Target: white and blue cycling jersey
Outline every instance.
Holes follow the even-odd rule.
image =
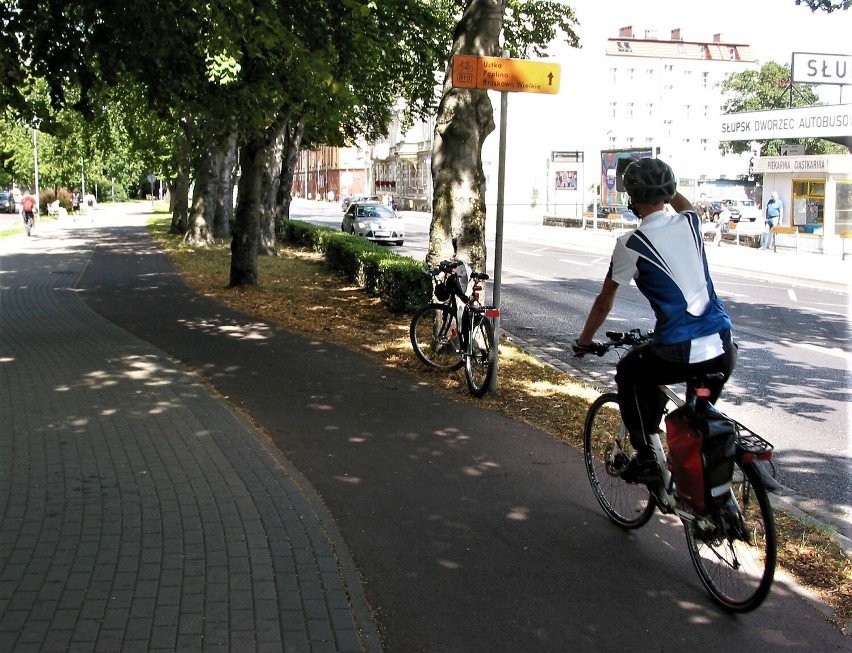
[[[653,347],[660,356],[667,359],[691,363],[706,361],[721,355],[730,343],[731,321],[722,303],[717,297],[709,274],[698,214],[693,211],[686,211],[671,217],[662,210],[646,216],[635,231],[619,237],[612,255],[610,273],[612,280],[621,285],[629,284],[632,279],[651,305],[656,317]]]

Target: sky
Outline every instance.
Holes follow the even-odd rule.
[[[569,4],[574,7],[581,24],[580,31],[581,39],[586,31],[591,35],[610,37],[616,36],[619,26],[634,25],[638,34],[644,34],[644,29],[656,29],[660,36],[669,34],[671,29],[680,27],[686,39],[712,39],[713,33],[722,32],[728,40],[752,44],[759,59],[789,61],[791,51],[805,51],[825,53],[852,54],[849,33],[852,26],[852,10],[840,11],[828,14],[822,11],[813,13],[805,5],[797,6],[793,0],[715,0],[707,2],[659,0],[570,0]]]
[[[636,36],[643,37],[646,29],[655,29],[659,37],[666,38],[674,28],[680,28],[684,40],[712,40],[715,33],[722,33],[725,40],[751,45],[754,56],[762,62],[790,63],[792,52],[852,55],[852,10],[838,11],[828,14],[822,11],[812,12],[805,5],[797,6],[793,0],[713,0],[705,2],[690,0],[568,0],[574,8],[580,22],[579,34],[582,43],[599,43],[601,39],[617,37],[619,27],[633,25]],[[824,100],[838,102],[839,90],[835,87]],[[846,89],[845,102],[852,101],[852,89]]]

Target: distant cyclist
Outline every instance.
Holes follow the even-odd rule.
[[[596,350],[593,338],[612,308],[618,287],[633,281],[651,305],[656,317],[653,341],[630,351],[618,362],[615,379],[618,387],[619,406],[636,455],[620,476],[627,482],[652,483],[660,478],[660,471],[645,435],[659,427],[665,402],[657,385],[685,382],[697,375],[720,372],[725,379],[712,384],[710,400],[715,402],[736,364],[736,352],[731,333],[732,323],[715,293],[704,250],[700,218],[688,200],[676,191],[676,179],[671,168],[660,159],[642,158],[628,165],[623,178],[624,187],[630,198],[629,208],[641,221],[637,229],[618,238],[603,286],[592,306],[581,334],[573,343],[574,354],[579,356]],[[669,216],[663,208],[667,202],[679,213]],[[689,387],[686,393],[691,396],[695,389]]]
[[[34,223],[35,215],[38,210],[36,199],[31,195],[29,191],[26,190],[20,202],[20,213],[23,219],[27,235],[29,236]]]

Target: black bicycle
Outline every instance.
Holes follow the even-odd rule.
[[[489,274],[473,272],[468,276],[473,284],[470,295],[464,293],[468,284],[466,263],[458,260],[445,260],[429,272],[433,282],[433,294],[436,301],[420,309],[414,316],[410,325],[410,340],[415,353],[423,363],[433,368],[451,371],[464,367],[468,387],[471,394],[476,397],[481,397],[487,392],[496,368],[497,343],[492,319],[499,316],[499,310],[494,307],[484,305],[479,301],[483,281],[489,279]]]
[[[648,522],[657,507],[662,513],[677,515],[683,524],[691,558],[702,583],[716,602],[730,612],[747,612],[759,606],[769,593],[773,581],[777,555],[776,525],[766,489],[778,487],[765,466],[771,458],[772,445],[739,423],[727,417],[710,404],[703,386],[710,377],[697,377],[697,399],[690,403],[698,419],[711,418],[732,431],[726,456],[731,456],[730,478],[702,509],[688,493],[691,478],[672,461],[672,438],[665,446],[662,439],[666,432],[665,418],[659,430],[649,436],[662,473],[661,483],[648,485],[625,482],[620,476],[634,453],[620,411],[616,393],[604,393],[589,408],[584,427],[584,458],[590,483],[596,498],[608,517],[623,529],[636,529]],[[614,348],[628,350],[650,340],[652,335],[636,330],[625,332],[606,332],[610,342],[601,343],[589,353],[601,355]],[[659,386],[667,399],[667,416],[687,403],[667,386]],[[707,461],[703,449],[701,461]]]

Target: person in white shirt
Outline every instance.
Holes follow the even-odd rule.
[[[575,356],[601,352],[601,346],[592,339],[612,309],[618,288],[633,281],[649,302],[656,316],[653,340],[630,351],[617,363],[616,374],[620,412],[636,454],[620,475],[626,481],[636,483],[656,483],[661,479],[661,473],[646,435],[659,428],[664,404],[658,385],[687,382],[687,398],[695,394],[690,380],[699,375],[721,373],[721,379],[708,384],[711,402],[715,402],[736,364],[736,349],[732,337],[732,323],[715,291],[709,273],[699,216],[689,201],[676,190],[676,179],[671,168],[660,159],[642,158],[630,164],[624,173],[623,184],[630,198],[629,208],[642,221],[637,229],[618,238],[603,286],[591,308],[582,331],[573,344]],[[678,212],[675,216],[668,215],[663,208],[667,202]]]

